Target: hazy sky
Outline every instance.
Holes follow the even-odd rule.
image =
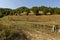
[[[28,8],[35,6],[43,6],[41,5],[45,6],[56,7],[60,7],[60,0],[0,0],[0,8],[12,8],[13,9],[23,6],[30,7]]]

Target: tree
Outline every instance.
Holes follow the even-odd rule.
[[[43,11],[43,12],[46,16],[49,11],[49,9],[48,8],[44,8]]]
[[[10,14],[10,10],[11,10],[13,9],[6,8],[2,8],[1,10],[0,8],[1,14],[2,12],[4,16],[6,16]]]
[[[42,7],[39,7],[39,11],[43,11],[45,7],[46,8],[48,8],[44,6],[40,6]]]
[[[0,18],[4,16],[3,13],[2,14],[0,10]]]
[[[39,12],[38,14],[39,10],[38,7],[32,7],[31,9],[35,15],[39,15]]]
[[[25,11],[27,16],[28,14],[29,16],[30,10],[30,9],[28,9]]]
[[[52,14],[50,15],[54,14],[54,8],[49,8],[49,12]]]
[[[16,11],[14,10],[10,10],[10,15],[15,15]]]
[[[17,8],[16,10],[19,14],[22,13],[26,12],[27,16],[29,12],[29,8],[25,7],[19,7],[21,8]]]
[[[60,8],[56,8],[58,7],[54,8],[54,14],[60,14]]]

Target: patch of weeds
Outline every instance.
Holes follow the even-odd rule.
[[[18,30],[13,28],[3,27],[5,26],[0,25],[0,40],[29,40],[31,39],[27,38],[27,36],[22,30]]]

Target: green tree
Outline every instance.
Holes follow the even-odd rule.
[[[35,15],[39,15],[39,12],[38,14],[39,10],[38,7],[32,7],[31,9]]]
[[[42,7],[39,7],[39,11],[43,11],[45,7],[46,8],[48,8],[44,6],[40,6]]]
[[[60,8],[56,8],[58,7],[54,8],[54,14],[60,14]]]
[[[0,18],[4,16],[3,13],[0,12]]]
[[[50,15],[54,14],[54,8],[49,8],[49,12],[52,14]]]
[[[29,8],[25,7],[19,7],[21,8],[17,8],[16,10],[19,14],[22,13],[26,12],[27,16],[29,12]]]
[[[44,8],[43,11],[43,12],[46,16],[49,11],[49,9],[48,8]]]

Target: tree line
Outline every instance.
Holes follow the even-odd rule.
[[[31,8],[25,7],[21,7],[14,9],[4,8],[0,8],[0,18],[5,16],[12,15],[18,15],[16,14],[20,15],[25,12],[26,12],[26,15],[30,15],[29,14],[31,10],[34,14],[35,15],[40,15],[39,12],[40,11],[44,12],[43,13],[43,15],[47,15],[48,12],[51,14],[49,15],[60,14],[60,8],[56,7],[55,8],[43,6],[38,7],[36,6],[35,6]]]

